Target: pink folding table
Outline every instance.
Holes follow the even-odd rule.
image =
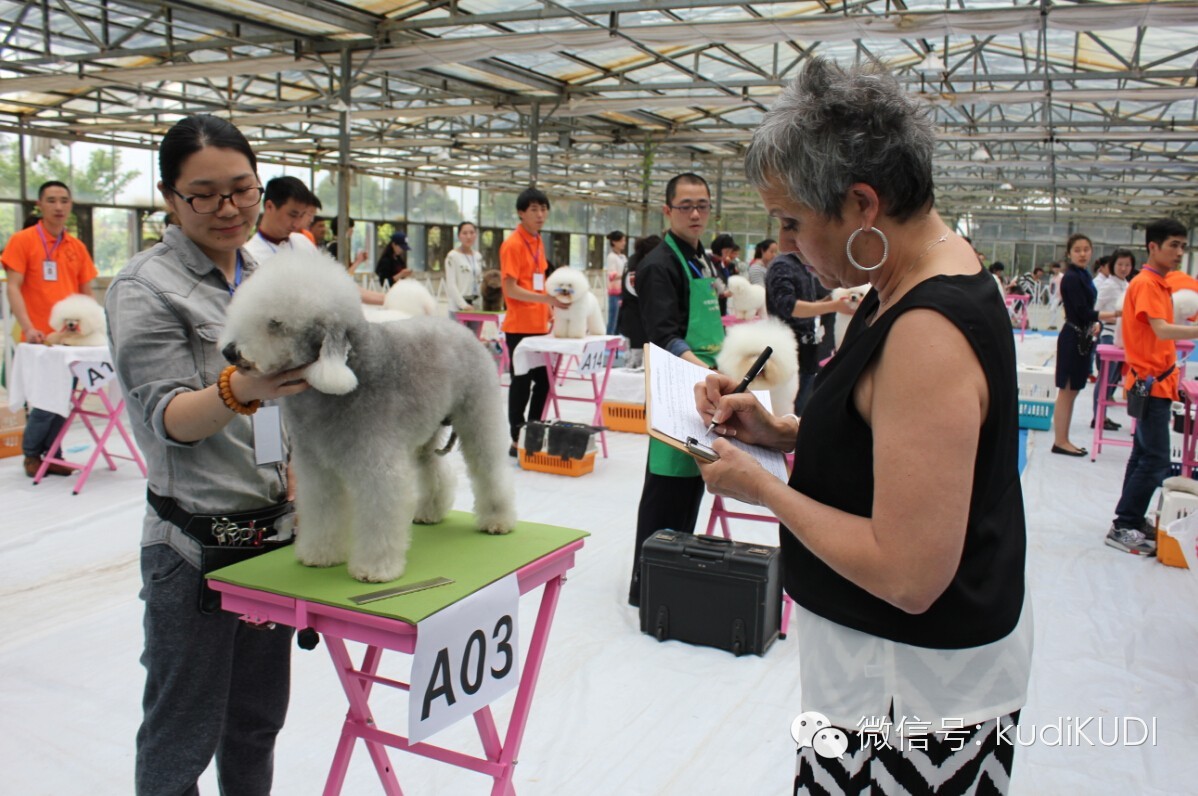
[[[148,473],[144,461],[123,424],[124,400],[119,391],[108,347],[47,346],[20,344],[15,358],[9,397],[10,407],[27,403],[32,407],[66,416],[66,420],[50,448],[33,480],[34,485],[40,483],[51,465],[57,464],[81,471],[73,487],[73,494],[79,495],[101,455],[111,471],[116,469],[116,459],[134,461],[144,477]],[[82,423],[94,441],[94,447],[86,463],[66,460],[62,444],[76,419]],[[114,430],[120,435],[129,455],[115,454],[107,448]],[[100,401],[102,409],[88,408],[88,398]]]
[[[481,757],[427,743],[410,743],[407,737],[382,729],[369,703],[374,685],[410,691],[411,684],[378,675],[384,650],[413,654],[421,625],[365,611],[370,605],[356,609],[221,580],[208,580],[209,586],[222,593],[222,608],[256,624],[273,622],[301,629],[311,628],[323,637],[349,706],[323,792],[327,796],[341,793],[354,747],[359,739],[364,742],[386,795],[398,796],[403,793],[386,749],[393,748],[433,759],[492,777],[491,796],[508,796],[515,793],[512,779],[565,573],[573,567],[575,554],[583,545],[582,532],[573,532],[575,540],[540,556],[515,570],[521,596],[543,585],[538,615],[520,676],[512,715],[502,740],[489,706],[472,714],[484,753]],[[359,664],[354,662],[346,642],[357,642],[367,646]],[[253,561],[293,555],[289,549],[272,552]],[[349,581],[341,567],[341,575],[360,592],[372,591],[370,585]],[[414,528],[415,533],[436,533],[440,525]],[[326,577],[335,570],[322,570],[312,577]],[[415,536],[411,550],[421,547],[421,537]],[[236,567],[214,573],[219,579]],[[513,535],[522,532],[519,524]]]
[[[719,522],[722,538],[731,540],[731,536],[728,523],[729,519],[763,522],[775,525],[779,525],[779,520],[773,514],[768,512],[760,514],[734,511],[727,508],[721,496],[715,494],[705,533],[709,536],[714,535],[715,525]],[[783,590],[783,610],[780,629],[780,637],[785,639],[793,606],[793,599]],[[786,454],[788,470],[793,468],[793,453]]]
[[[600,335],[582,338],[559,338],[546,335],[525,338],[517,347],[513,362],[513,372],[520,375],[543,363],[550,373],[549,393],[541,420],[548,419],[551,406],[555,417],[562,418],[559,401],[572,401],[592,404],[594,408],[591,424],[601,429],[599,435],[601,448],[604,458],[608,457],[602,407],[616,352],[622,347],[624,338],[620,336]],[[602,343],[605,362],[601,367],[602,374],[570,375],[572,368],[582,363],[587,346]],[[576,380],[588,383],[591,389],[591,396],[571,396],[562,394],[558,389],[568,380]]]
[[[1132,443],[1129,437],[1107,437],[1105,430],[1106,411],[1108,406],[1126,406],[1126,402],[1107,397],[1106,385],[1110,383],[1110,376],[1118,367],[1120,370],[1125,359],[1125,353],[1122,347],[1111,344],[1099,344],[1096,348],[1097,374],[1098,380],[1093,387],[1098,390],[1094,424],[1093,437],[1090,452],[1091,461],[1095,461],[1103,446],[1131,447]]]
[[[499,338],[495,341],[499,346],[499,355],[497,359],[497,365],[500,378],[507,372],[509,363],[509,353],[501,329],[505,313],[499,312],[464,311],[454,311],[453,316],[454,320],[465,325],[477,324],[477,328],[474,330],[479,340],[485,343],[492,342],[482,337],[483,329],[488,322],[495,323],[499,332]]]
[[[1003,298],[1013,325],[1018,327],[1020,332],[1020,341],[1024,339],[1029,324],[1028,311],[1027,307],[1030,300],[1030,296],[1015,294],[1006,294]]]
[[[1097,379],[1094,388],[1098,391],[1094,423],[1093,437],[1090,452],[1091,461],[1095,461],[1103,446],[1132,447],[1132,440],[1128,438],[1107,436],[1104,429],[1107,406],[1126,406],[1126,401],[1119,401],[1108,397],[1105,387],[1114,368],[1121,368],[1126,359],[1124,347],[1111,344],[1100,344],[1096,347]],[[1175,342],[1178,353],[1177,367],[1180,373],[1180,383],[1184,384],[1186,380],[1187,361],[1194,348],[1194,341],[1180,340]],[[1134,419],[1127,431],[1134,434]]]

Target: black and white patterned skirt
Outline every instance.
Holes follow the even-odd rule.
[[[878,744],[876,738],[857,732],[845,733],[849,747],[840,757],[823,757],[810,746],[798,748],[794,796],[858,796],[955,796],[967,794],[982,796],[1001,796],[1007,792],[1014,754],[1014,726],[1018,723],[1019,711],[1010,714],[949,735],[931,734],[899,743]]]

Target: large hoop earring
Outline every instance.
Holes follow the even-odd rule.
[[[854,231],[847,240],[845,249],[847,258],[852,266],[860,271],[869,272],[875,271],[883,266],[887,259],[889,251],[889,242],[884,232],[877,228],[872,226],[868,228],[860,228]],[[853,243],[861,232],[869,232],[877,234],[880,237],[884,247],[882,256],[879,262],[875,265],[871,267],[866,267],[857,262],[852,253],[851,249]]]

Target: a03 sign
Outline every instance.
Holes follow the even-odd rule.
[[[516,576],[512,574],[419,622],[412,670],[409,706],[409,742],[419,742],[449,725],[474,713],[517,685],[520,677],[518,621],[519,590]]]

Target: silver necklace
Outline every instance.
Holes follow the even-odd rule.
[[[915,258],[902,275],[894,288],[886,298],[881,300],[877,311],[875,317],[893,300],[906,277],[912,272],[917,264],[934,248],[948,239],[950,233],[945,233],[936,239],[930,242],[920,255]]]

